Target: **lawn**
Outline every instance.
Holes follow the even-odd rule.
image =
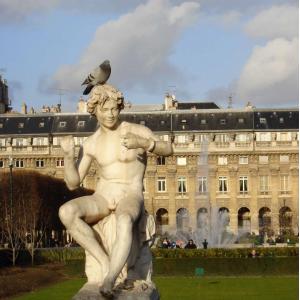
[[[161,300],[175,299],[184,300],[188,299],[191,300],[199,299],[212,300],[240,300],[244,298],[248,300],[298,300],[298,277],[294,276],[276,277],[269,277],[203,277],[199,278],[193,277],[155,277],[154,280],[159,290],[161,296]],[[54,285],[50,287],[41,289],[38,291],[23,295],[12,299],[17,300],[51,300],[69,300],[84,283],[86,279],[72,279]]]

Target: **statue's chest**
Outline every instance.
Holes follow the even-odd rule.
[[[121,139],[119,135],[115,135],[117,136],[112,136],[108,138],[106,137],[102,137],[97,144],[95,151],[95,156],[100,166],[106,166],[116,162],[128,162],[136,160],[139,150],[137,149],[128,149],[121,145]]]

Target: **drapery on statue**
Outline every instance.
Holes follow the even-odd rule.
[[[143,284],[143,289],[152,284],[151,280],[152,262],[149,247],[155,232],[154,218],[145,212],[143,194],[143,179],[147,161],[147,151],[163,156],[171,155],[173,151],[171,143],[160,141],[156,138],[150,129],[142,125],[119,121],[120,110],[124,107],[124,99],[122,93],[115,88],[107,84],[93,86],[88,103],[88,112],[96,117],[101,126],[95,132],[85,140],[79,154],[77,162],[75,162],[74,142],[72,136],[67,136],[62,139],[61,146],[64,153],[65,167],[65,181],[69,189],[76,189],[85,177],[93,160],[98,164],[100,177],[94,194],[74,199],[61,206],[59,212],[60,219],[72,236],[86,251],[86,272],[88,279],[88,283],[96,283],[100,288],[100,292],[103,297],[112,298],[118,287],[132,288],[137,286],[138,282]]]

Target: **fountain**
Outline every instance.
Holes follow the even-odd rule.
[[[199,156],[197,177],[200,176],[206,178],[205,184],[200,192],[206,195],[205,200],[201,200],[201,205],[196,202],[200,200],[195,200],[198,211],[196,228],[191,228],[189,225],[188,213],[182,209],[178,211],[176,216],[177,222],[177,231],[171,233],[172,237],[185,243],[190,239],[193,239],[197,246],[201,248],[204,241],[206,239],[209,248],[219,248],[228,247],[236,241],[238,237],[231,232],[229,228],[230,217],[228,209],[223,207],[224,208],[213,207],[210,200],[208,190],[209,192],[208,160],[207,162],[208,154],[208,141],[204,140],[201,144],[200,156]],[[203,201],[205,201],[204,206]]]

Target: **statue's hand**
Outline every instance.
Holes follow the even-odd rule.
[[[126,147],[128,149],[133,149],[142,148],[146,150],[149,146],[149,144],[148,140],[144,138],[129,132],[127,133],[121,137],[121,141],[122,145]]]
[[[63,151],[65,156],[70,157],[74,157],[74,153],[75,147],[73,136],[69,135],[70,136],[66,136],[61,139],[61,147]]]

